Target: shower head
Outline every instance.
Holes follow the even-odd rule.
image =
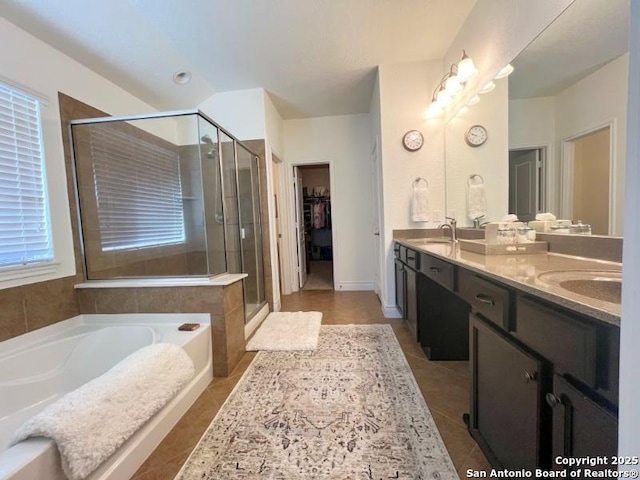
[[[201,137],[201,141],[204,143],[211,144],[213,144],[213,140],[211,138],[208,134],[206,134]]]

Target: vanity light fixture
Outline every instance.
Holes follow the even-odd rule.
[[[465,50],[463,50],[462,57],[460,61],[457,65],[458,78],[461,83],[466,82],[477,74],[478,70],[475,66],[472,59],[467,55]]]
[[[478,103],[479,103],[480,99],[479,95],[475,95],[468,101],[467,105],[470,106],[474,105]]]
[[[495,89],[496,86],[494,82],[493,81],[489,81],[480,91],[481,94],[487,93]]]
[[[463,90],[468,80],[479,72],[470,58],[463,49],[462,58],[458,64],[452,64],[448,72],[442,78],[436,87],[432,95],[432,100],[428,110],[428,116],[435,116],[441,112],[448,104],[452,102],[454,96]]]
[[[500,79],[506,77],[511,74],[514,70],[514,68],[511,64],[507,64],[506,66],[501,69],[495,77],[494,80]]]

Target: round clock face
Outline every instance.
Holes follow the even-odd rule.
[[[422,147],[424,140],[423,135],[419,131],[415,130],[411,130],[404,135],[403,140],[403,145],[407,150],[412,151],[416,151]]]
[[[468,145],[472,147],[478,147],[484,144],[488,137],[486,128],[480,125],[474,125],[469,128],[465,134],[465,140]]]

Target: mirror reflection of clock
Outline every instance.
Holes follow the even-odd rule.
[[[487,140],[488,136],[486,128],[481,125],[473,125],[466,131],[465,136],[465,141],[469,146],[474,147],[478,147],[484,144]]]
[[[409,130],[403,137],[403,146],[409,151],[417,151],[422,147],[424,142],[424,138],[422,134],[417,130]]]

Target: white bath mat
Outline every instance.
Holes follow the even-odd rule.
[[[316,350],[322,317],[322,312],[275,312],[269,314],[258,330],[245,347],[247,351],[256,351],[260,350],[275,351]]]

